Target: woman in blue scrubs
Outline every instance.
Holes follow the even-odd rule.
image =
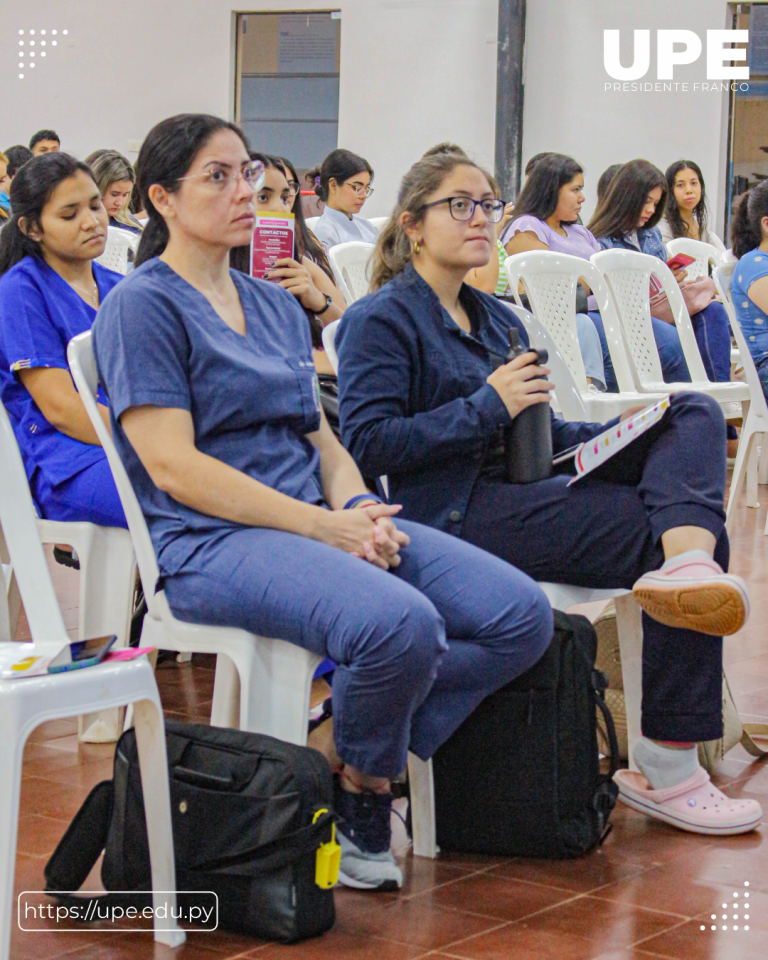
[[[51,153],[32,159],[19,170],[11,186],[13,215],[0,234],[0,396],[13,424],[35,501],[43,518],[64,521],[88,521],[105,526],[127,527],[123,511],[104,453],[69,374],[66,353],[68,340],[91,327],[101,300],[123,277],[93,262],[105,249],[108,217],[88,166],[64,153]],[[108,421],[107,408],[102,406],[102,416]]]
[[[277,284],[253,279],[229,267],[229,250],[248,243],[255,224],[254,194],[264,168],[251,162],[243,133],[234,124],[206,115],[182,115],[159,123],[146,137],[137,164],[140,194],[150,217],[138,249],[136,269],[105,300],[93,328],[97,364],[109,397],[113,436],[148,522],[164,588],[174,614],[183,621],[236,627],[293,642],[337,663],[333,684],[334,736],[339,762],[334,806],[341,816],[342,882],[361,889],[398,889],[403,879],[390,851],[391,780],[405,769],[408,748],[427,759],[484,698],[535,663],[551,641],[553,616],[539,586],[504,562],[438,531],[391,519],[399,511],[368,492],[352,459],[334,437],[321,413],[306,316],[292,295]]]

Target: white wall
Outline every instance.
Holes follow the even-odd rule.
[[[232,116],[234,71],[233,11],[342,10],[339,144],[365,156],[376,170],[376,192],[363,211],[369,216],[387,214],[401,176],[424,149],[441,140],[457,140],[481,161],[490,165],[493,157],[497,0],[266,0],[129,0],[28,0],[4,4],[0,55],[0,148],[26,141],[37,128],[54,127],[62,138],[62,148],[82,157],[98,147],[117,148],[133,159],[128,142],[141,140],[155,122],[179,111],[203,111]],[[46,46],[47,56],[18,80],[18,29],[35,29],[38,45],[42,28],[59,30],[57,47]]]
[[[711,213],[722,230],[725,180],[724,125],[727,115],[727,94],[703,92],[605,92],[604,83],[611,80],[603,66],[603,29],[622,29],[622,65],[630,65],[632,29],[652,30],[651,68],[645,80],[656,81],[656,29],[686,29],[698,32],[706,48],[706,29],[726,29],[726,0],[529,0],[526,30],[525,93],[523,162],[539,151],[553,150],[574,156],[585,168],[586,195],[585,214],[591,215],[596,199],[596,182],[608,165],[642,157],[664,169],[681,156],[699,162],[706,182]],[[706,81],[705,51],[697,63],[675,69],[675,80]]]

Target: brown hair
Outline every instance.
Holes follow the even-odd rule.
[[[462,153],[447,152],[424,156],[412,166],[401,182],[394,211],[379,236],[374,253],[370,289],[375,292],[403,271],[412,258],[412,244],[400,219],[404,213],[408,213],[411,226],[420,222],[424,216],[424,204],[429,196],[439,189],[444,180],[458,167],[467,166],[479,170],[487,179],[492,190],[496,191],[495,182],[489,173]]]

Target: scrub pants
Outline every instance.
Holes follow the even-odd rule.
[[[51,485],[38,469],[30,481],[31,491],[42,518],[56,521],[77,522],[86,521],[102,526],[127,528],[127,523],[111,471],[106,456],[62,483]]]
[[[289,533],[260,527],[228,530],[203,539],[189,535],[189,558],[180,571],[162,579],[173,614],[187,622],[239,627],[254,633],[287,640],[337,663],[333,684],[334,733],[340,758],[371,776],[396,777],[405,767],[409,748],[424,760],[431,756],[483,699],[528,669],[541,657],[553,637],[553,616],[545,595],[533,581],[501,560],[444,533],[409,521],[396,522],[412,538],[399,567],[386,572],[329,545]]]
[[[538,580],[602,588],[630,588],[643,573],[660,567],[665,559],[659,538],[668,529],[689,524],[709,530],[716,538],[715,560],[727,571],[729,552],[724,509],[726,434],[723,416],[717,403],[702,393],[681,393],[671,397],[671,407],[660,422],[592,474],[568,487],[569,476],[560,475],[522,486],[481,478],[474,489],[462,528],[461,537],[501,557]],[[643,682],[642,729],[647,738],[692,743],[722,737],[722,638],[665,626],[643,614]]]

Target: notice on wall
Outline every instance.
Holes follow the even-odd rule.
[[[265,272],[273,266],[276,260],[294,257],[294,238],[295,220],[293,212],[257,214],[255,230],[251,245],[251,276],[260,279],[266,279]]]
[[[280,17],[278,53],[278,73],[313,74],[338,74],[336,52],[338,23],[326,15],[286,15]]]
[[[750,10],[749,31],[749,67],[751,76],[763,76],[768,74],[768,9],[766,5],[753,3]]]

